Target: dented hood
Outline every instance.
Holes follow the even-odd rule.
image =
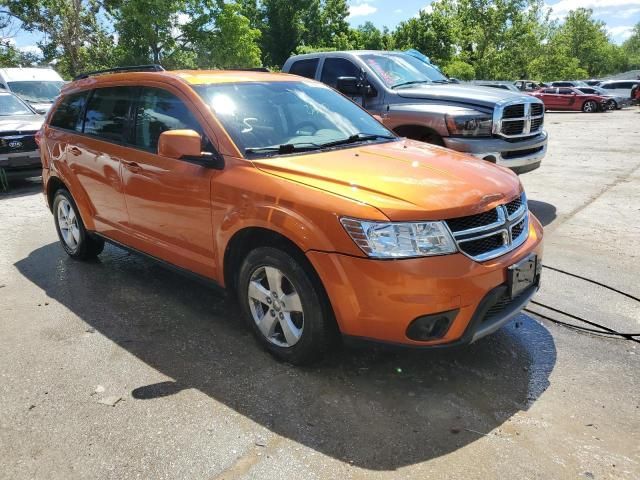
[[[514,198],[520,194],[522,189],[519,179],[509,170],[475,158],[443,148],[409,140],[401,140],[387,143],[375,144],[317,153],[276,157],[253,161],[262,171],[366,204],[378,209],[391,220],[437,220],[464,216],[484,211]]]

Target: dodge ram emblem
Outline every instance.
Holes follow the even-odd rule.
[[[23,146],[23,143],[19,141],[16,140],[8,142],[8,146],[13,149],[19,148]]]

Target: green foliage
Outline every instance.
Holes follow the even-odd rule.
[[[10,21],[19,21],[22,29],[43,34],[39,46],[44,54],[38,59],[18,51],[6,40],[0,41],[0,65],[8,65],[57,62],[57,69],[67,78],[83,71],[127,64],[160,63],[167,68],[226,68],[271,65],[278,69],[292,53],[357,49],[384,50],[419,49],[452,76],[462,79],[502,79],[531,78],[545,80],[596,77],[640,66],[640,23],[635,27],[633,35],[620,47],[610,41],[603,23],[593,18],[591,10],[580,8],[569,13],[563,23],[551,22],[544,0],[436,0],[415,17],[402,22],[392,31],[378,28],[368,21],[354,29],[348,24],[349,0],[0,0],[0,32]]]
[[[461,80],[471,80],[475,79],[476,73],[474,67],[468,63],[456,59],[444,66],[443,71],[447,76]]]
[[[3,14],[7,17],[18,20],[25,31],[45,33],[44,40],[38,44],[43,52],[43,62],[57,61],[58,72],[67,78],[87,70],[103,68],[113,63],[113,41],[99,21],[97,15],[100,9],[100,5],[97,0],[3,0]]]
[[[634,27],[632,35],[626,40],[622,46],[622,54],[626,56],[628,60],[630,68],[635,69],[640,69],[640,21]]]

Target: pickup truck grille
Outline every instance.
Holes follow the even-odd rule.
[[[500,127],[499,131],[500,135],[509,138],[525,137],[535,135],[542,131],[544,119],[544,106],[539,103],[526,102],[507,105],[502,108],[502,113],[500,119]]]
[[[446,222],[453,235],[459,250],[472,259],[479,262],[486,261],[504,254],[522,245],[528,237],[529,229],[529,219],[526,198],[524,192],[520,197],[486,212],[474,215],[450,219]]]
[[[0,154],[16,153],[23,152],[31,152],[39,149],[35,141],[35,131],[9,131],[7,132],[0,132]]]

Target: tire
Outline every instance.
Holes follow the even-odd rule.
[[[331,309],[323,289],[317,278],[310,270],[311,266],[306,266],[286,251],[270,247],[260,247],[251,251],[243,261],[238,278],[237,291],[241,310],[248,325],[261,345],[274,356],[279,359],[295,365],[306,365],[320,360],[326,351],[334,344],[336,328]]]
[[[53,211],[56,230],[61,244],[67,254],[74,259],[85,260],[94,258],[102,252],[104,248],[104,240],[91,236],[87,231],[81,218],[77,206],[70,193],[64,189],[59,189],[55,194],[53,204]]]
[[[582,111],[586,113],[594,113],[598,111],[598,106],[596,102],[592,100],[587,100],[589,101],[585,101],[582,107]]]
[[[618,109],[618,106],[616,101],[612,99],[608,100],[610,101],[607,101],[606,106],[607,110],[611,110],[612,111]]]
[[[427,143],[439,146],[444,146],[444,143],[442,139],[437,133],[433,132],[427,132],[421,136],[417,140]]]

